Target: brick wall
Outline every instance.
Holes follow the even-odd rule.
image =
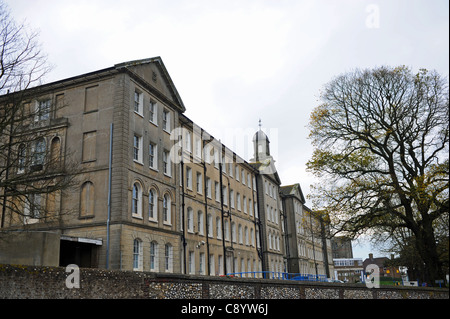
[[[194,276],[124,271],[111,271],[99,269],[90,269],[80,268],[79,277],[80,288],[67,288],[66,281],[74,272],[66,272],[66,268],[10,265],[0,264],[0,299],[42,298],[65,299],[92,298],[125,299],[130,298],[153,299],[297,299],[449,299],[449,291],[445,289],[413,287],[398,287],[374,289],[369,289],[359,285],[344,284],[318,283],[272,280]]]

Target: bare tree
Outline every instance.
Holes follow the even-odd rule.
[[[359,70],[339,76],[326,85],[322,97],[323,103],[314,110],[310,119],[311,138],[315,147],[312,159],[308,163],[308,169],[322,179],[322,184],[314,188],[314,204],[328,211],[337,230],[356,237],[366,232],[378,233],[389,231],[391,237],[396,235],[398,229],[409,229],[413,235],[415,248],[426,267],[428,280],[433,284],[438,279],[443,279],[443,271],[437,248],[436,226],[449,214],[449,101],[447,81],[436,72],[423,69],[414,75],[407,67],[382,67],[372,70]]]
[[[67,119],[56,119],[52,116],[65,105],[63,100],[41,99],[42,92],[38,85],[42,83],[42,79],[50,70],[46,57],[42,52],[37,41],[38,34],[27,29],[23,24],[17,25],[11,17],[5,4],[0,1],[0,200],[1,228],[5,227],[5,221],[8,214],[8,225],[14,225],[23,222],[49,220],[51,215],[56,212],[61,192],[70,186],[76,173],[74,169],[70,168],[68,156],[62,151],[61,140],[58,136]]]

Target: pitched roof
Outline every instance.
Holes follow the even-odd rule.
[[[280,191],[282,196],[294,196],[298,198],[303,204],[306,202],[305,198],[301,189],[301,187],[299,183],[297,183],[295,184],[289,185],[280,187]]]
[[[78,85],[85,82],[117,74],[121,72],[125,72],[133,78],[138,83],[154,94],[159,98],[181,112],[185,112],[186,109],[182,100],[160,56],[146,59],[131,61],[120,63],[110,67],[87,73],[48,83],[34,87],[21,91],[22,93],[31,95],[38,94],[42,94],[48,91],[56,90],[74,85]],[[138,70],[149,64],[154,64],[162,78],[166,88],[167,88],[166,92],[159,87],[153,84],[148,80],[149,76],[145,76],[145,72]],[[4,98],[7,95],[1,95],[0,99]],[[19,93],[18,91],[11,94]]]

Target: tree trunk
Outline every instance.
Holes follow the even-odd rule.
[[[439,285],[434,282],[437,280],[445,280],[442,271],[441,263],[438,256],[436,243],[431,223],[425,223],[416,235],[416,247],[419,253],[424,264],[426,279],[428,285],[434,286]]]

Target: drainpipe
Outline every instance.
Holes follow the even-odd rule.
[[[186,274],[186,246],[187,246],[185,234],[185,202],[184,183],[184,162],[182,158],[181,161],[181,171],[182,191],[182,230],[183,230],[182,234],[183,254],[183,260],[184,274]]]
[[[291,259],[289,243],[289,232],[287,218],[286,204],[284,199],[282,197],[280,192],[278,195],[279,200],[281,200],[281,201],[283,212],[282,214],[284,227],[285,231],[283,236],[285,241],[285,245],[286,253],[285,251],[286,261],[286,272],[290,272],[290,266],[289,262]]]
[[[221,210],[221,214],[222,226],[221,224],[222,230],[222,235],[223,251],[224,275],[228,274],[227,273],[226,260],[226,247],[225,242],[224,223],[224,216],[223,197],[223,188],[222,169],[222,164],[220,160],[219,164],[220,184],[220,194]]]
[[[207,171],[206,164],[204,160],[203,159],[202,163],[204,171],[204,206],[206,222],[206,238],[207,258],[207,271],[208,271],[207,275],[209,276],[211,272],[210,269],[210,262],[209,258],[210,254],[209,239],[209,224],[208,220],[207,201],[207,184],[206,186],[207,179],[206,175]]]
[[[106,269],[109,269],[109,261],[110,239],[110,229],[111,207],[111,196],[112,174],[112,156],[113,134],[113,123],[111,123],[110,126],[110,135],[109,156],[109,173],[108,194],[108,198],[107,219],[107,229],[106,250]]]

